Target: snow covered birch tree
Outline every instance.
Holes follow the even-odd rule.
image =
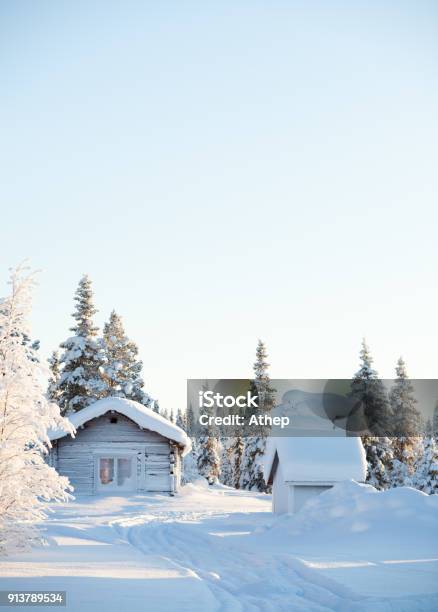
[[[59,394],[59,404],[62,413],[66,414],[77,411],[87,406],[103,396],[105,389],[105,384],[102,377],[103,367],[103,356],[96,338],[98,329],[93,325],[93,317],[96,312],[93,302],[93,295],[90,278],[86,275],[81,279],[75,295],[76,309],[73,316],[77,324],[70,329],[75,334],[60,345],[64,351],[61,357],[63,367],[57,387]]]
[[[141,374],[143,364],[138,358],[138,346],[126,336],[121,317],[113,310],[110,315],[109,321],[104,324],[103,335],[100,341],[103,359],[103,370],[104,388],[102,392],[103,396],[115,396],[122,397],[136,401],[150,407],[152,400],[149,395],[143,390],[144,384]]]
[[[45,516],[44,503],[51,500],[67,500],[69,485],[67,479],[58,475],[56,471],[43,460],[50,444],[46,431],[51,427],[71,431],[70,424],[60,416],[59,407],[46,399],[41,384],[44,372],[40,363],[29,356],[27,345],[22,342],[22,336],[28,334],[28,317],[30,312],[34,277],[25,267],[19,267],[10,274],[11,294],[0,302],[0,554],[24,549],[40,539],[35,525]]]

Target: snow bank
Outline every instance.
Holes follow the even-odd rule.
[[[123,398],[112,397],[104,398],[77,412],[69,416],[68,419],[75,429],[93,419],[101,416],[110,411],[115,411],[127,417],[139,425],[139,427],[153,431],[179,444],[184,447],[183,456],[190,452],[191,448],[191,442],[188,436],[182,429],[154,411],[137,402]],[[49,440],[55,440],[66,436],[67,432],[59,430],[53,430],[49,432]]]
[[[364,481],[366,476],[366,456],[360,438],[352,437],[287,437],[282,438],[269,438],[264,461],[265,471],[265,478],[268,479],[274,463],[275,456],[277,453],[285,481],[298,482],[312,481],[319,482],[323,481],[336,482],[352,479],[358,481]]]
[[[347,481],[337,484],[329,490],[309,500],[297,514],[281,517],[272,525],[269,538],[283,541],[288,535],[295,548],[316,548],[315,544],[323,542],[325,550],[333,549],[339,557],[340,553],[350,554],[356,550],[364,558],[369,554],[375,559],[412,558],[413,554],[436,558],[438,551],[438,495],[428,495],[410,487],[400,487],[378,492],[373,486]]]

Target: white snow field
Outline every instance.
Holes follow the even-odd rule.
[[[312,500],[296,515],[271,515],[271,496],[235,490],[221,486],[210,487],[200,481],[185,487],[175,498],[159,494],[137,495],[130,497],[82,497],[73,502],[60,505],[43,526],[48,545],[30,552],[3,558],[0,564],[0,590],[67,590],[67,611],[81,612],[198,611],[351,611],[438,611],[438,496],[429,496],[409,488],[395,489],[381,493],[369,486],[346,482]]]

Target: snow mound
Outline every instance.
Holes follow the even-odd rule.
[[[114,411],[124,415],[136,423],[139,427],[153,431],[175,442],[183,447],[183,456],[190,452],[191,448],[191,441],[185,432],[180,428],[152,410],[135,401],[116,397],[104,398],[69,416],[68,419],[75,429],[93,419],[101,416],[110,411]],[[69,434],[61,430],[51,430],[49,433],[50,440],[56,440]]]
[[[425,554],[436,557],[438,550],[438,495],[428,495],[410,487],[402,487],[379,491],[370,485],[360,484],[354,481],[347,481],[337,484],[329,490],[309,500],[296,515],[286,515],[274,523],[270,532],[270,537],[282,537],[289,536],[296,547],[303,543],[309,545],[310,541],[324,541],[324,547],[333,546],[338,552],[359,549],[362,555],[366,555],[368,550],[375,557],[390,555],[394,558],[406,555],[423,547]]]

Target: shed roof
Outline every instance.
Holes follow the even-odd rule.
[[[124,415],[136,423],[139,427],[153,431],[175,442],[183,447],[183,455],[186,455],[191,449],[191,443],[190,439],[182,429],[165,418],[152,410],[135,401],[116,397],[109,397],[101,399],[73,414],[68,416],[68,419],[75,429],[83,425],[87,422],[93,419],[101,416],[110,411],[114,411]],[[70,434],[61,430],[51,430],[49,433],[50,440],[56,440]]]
[[[360,437],[278,437],[268,439],[266,451],[264,457],[264,470],[266,482],[272,483],[279,462],[283,477],[285,482],[335,482],[352,479],[361,482],[365,480],[366,474],[366,460],[365,453]]]

